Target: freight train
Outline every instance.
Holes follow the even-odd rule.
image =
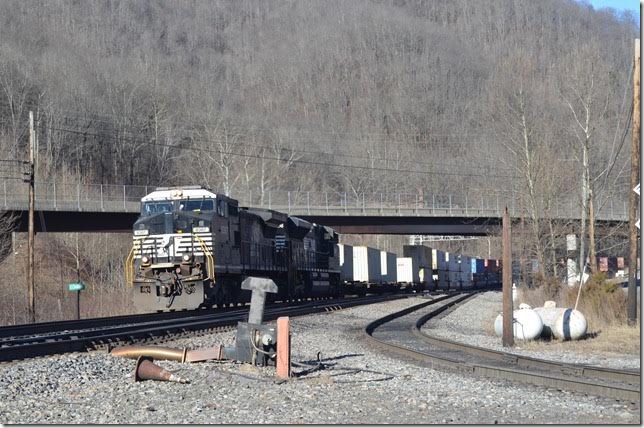
[[[285,300],[313,297],[338,297],[347,295],[400,290],[464,289],[488,284],[488,271],[482,269],[480,278],[460,273],[462,256],[449,254],[423,246],[405,246],[403,259],[394,254],[367,247],[338,244],[338,235],[332,228],[312,223],[298,217],[267,209],[240,207],[237,200],[214,192],[202,186],[178,187],[160,187],[142,198],[140,215],[133,227],[133,244],[125,262],[126,283],[131,286],[134,306],[138,312],[183,310],[204,307],[236,305],[250,300],[250,292],[241,288],[241,283],[248,275],[271,278],[278,287],[278,295],[269,295],[268,299]],[[451,281],[449,266],[442,266],[446,257],[458,260],[459,280]],[[490,262],[490,274],[497,273],[498,260]]]

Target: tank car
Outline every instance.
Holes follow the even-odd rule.
[[[241,282],[248,276],[270,277],[278,286],[278,295],[273,297],[281,300],[313,296],[335,296],[341,294],[339,262],[336,247],[339,235],[331,228],[310,223],[302,219],[272,210],[240,207],[238,201],[200,186],[161,187],[142,198],[140,215],[133,227],[133,244],[125,265],[126,282],[131,285],[136,311],[143,312],[193,309],[201,307],[232,305],[250,300],[250,292],[241,289]]]

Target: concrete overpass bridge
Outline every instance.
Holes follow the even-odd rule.
[[[328,192],[278,191],[260,195],[251,193],[235,195],[241,205],[268,208],[299,216],[307,220],[333,227],[340,233],[377,234],[469,235],[476,236],[498,233],[503,209],[506,203],[512,218],[527,217],[527,213],[518,206],[516,195],[488,194],[427,194],[423,195],[399,193],[389,194],[379,193],[351,195]],[[129,232],[140,210],[140,199],[155,189],[151,186],[135,186],[37,182],[36,187],[36,210],[35,223],[37,232]],[[28,187],[25,183],[5,180],[0,191],[0,209],[19,216],[18,231],[27,231]],[[628,220],[627,201],[606,200],[596,210],[599,225],[614,225]],[[582,212],[576,201],[562,199],[551,207],[552,218],[578,221]]]

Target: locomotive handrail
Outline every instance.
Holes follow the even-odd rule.
[[[126,257],[124,269],[126,284],[131,286],[133,285],[134,273],[134,244],[133,244],[127,257]]]
[[[138,245],[142,257],[143,255],[143,250],[142,241],[149,238],[147,235],[142,237],[133,237],[133,243],[129,253],[125,261],[124,272],[125,277],[127,285],[133,285],[134,275],[135,277],[134,266],[135,249]]]
[[[195,238],[196,238],[204,253],[204,256],[206,260],[206,265],[208,272],[208,277],[204,279],[209,279],[214,282],[215,278],[214,257],[212,252],[208,248],[202,238],[195,234],[190,234]]]

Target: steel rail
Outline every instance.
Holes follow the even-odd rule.
[[[186,334],[197,331],[202,331],[225,327],[233,327],[240,321],[246,321],[248,309],[231,312],[197,315],[162,321],[149,321],[132,325],[108,326],[102,329],[98,328],[86,331],[61,332],[43,340],[39,338],[31,338],[31,342],[22,337],[16,339],[14,343],[6,341],[0,349],[0,361],[9,361],[40,356],[91,350],[101,346],[154,340]],[[269,308],[264,314],[265,320],[273,320],[280,316],[298,316],[321,312],[327,312],[344,309],[359,305],[369,304],[409,297],[409,294],[394,294],[392,295],[374,296],[337,300],[314,301],[299,305],[287,307]]]
[[[628,371],[555,362],[530,358],[507,353],[500,353],[451,341],[441,342],[445,339],[429,338],[418,329],[430,319],[438,316],[458,304],[472,297],[475,293],[469,293],[448,302],[420,318],[411,327],[410,334],[416,341],[420,340],[433,346],[429,352],[425,352],[377,338],[373,334],[377,328],[391,321],[443,300],[451,296],[407,308],[371,322],[365,329],[366,337],[371,344],[381,349],[416,361],[437,369],[456,371],[466,374],[527,383],[551,388],[564,389],[604,397],[608,397],[635,402],[640,401],[639,373]]]
[[[495,360],[502,361],[510,365],[526,369],[533,369],[548,370],[564,374],[611,381],[625,382],[634,385],[640,385],[640,371],[627,370],[560,362],[542,359],[470,345],[431,335],[421,330],[422,326],[430,319],[436,316],[432,313],[428,313],[418,320],[412,332],[422,340],[435,345],[445,347]]]
[[[116,316],[88,318],[77,320],[67,320],[40,322],[31,324],[22,324],[16,325],[0,326],[0,346],[4,340],[22,336],[69,331],[73,331],[113,325],[119,325],[132,322],[164,320],[202,314],[206,311],[213,310],[205,308],[201,309],[175,311],[122,315]],[[241,310],[248,310],[247,305],[219,308],[214,310],[220,313]],[[267,308],[280,306],[293,305],[293,303],[285,302],[278,302],[267,305]],[[332,299],[319,299],[315,300],[302,301],[302,304],[308,304],[312,301],[323,301]]]

